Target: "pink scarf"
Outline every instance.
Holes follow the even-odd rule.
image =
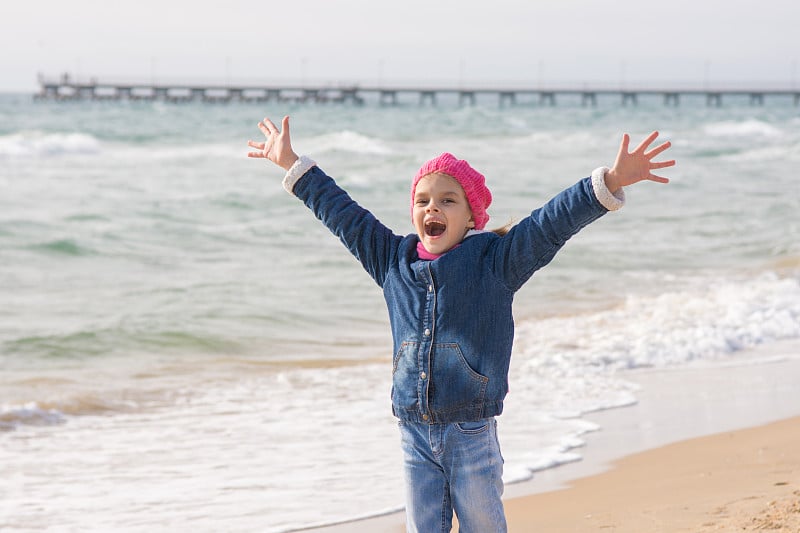
[[[440,257],[445,254],[434,254],[427,251],[421,242],[418,242],[417,247],[418,256],[424,260],[434,260]],[[450,250],[457,248],[461,244],[458,244]]]
[[[445,254],[434,254],[427,251],[424,247],[421,241],[418,241],[417,246],[417,252],[420,259],[427,260],[434,260],[440,257]],[[486,232],[483,230],[479,230],[471,229],[466,233],[465,238],[474,235]],[[453,250],[462,244],[460,243],[454,246],[448,251]]]

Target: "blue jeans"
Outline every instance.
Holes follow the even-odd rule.
[[[428,424],[406,421],[399,422],[404,457],[407,527],[409,533],[451,532],[453,512],[457,515],[460,533],[498,533],[507,531],[502,499],[503,485],[502,479],[503,461],[497,437],[497,425],[493,417],[474,422],[441,424]]]

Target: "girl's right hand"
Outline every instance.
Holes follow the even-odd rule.
[[[258,150],[249,152],[247,157],[256,158],[265,158],[271,161],[285,170],[289,170],[298,158],[297,154],[293,150],[291,144],[289,122],[289,117],[285,116],[282,121],[282,130],[279,131],[272,121],[268,118],[266,118],[258,124],[259,129],[263,132],[266,138],[265,142],[259,143],[251,140],[247,142],[249,146]]]

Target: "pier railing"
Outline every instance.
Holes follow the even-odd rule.
[[[57,79],[39,78],[40,91],[34,97],[43,100],[69,101],[80,100],[154,100],[169,102],[276,102],[364,104],[368,98],[382,105],[396,105],[410,99],[422,105],[436,105],[443,95],[457,99],[458,105],[474,105],[479,97],[491,96],[502,106],[526,103],[554,106],[560,97],[577,98],[583,106],[596,106],[600,97],[614,97],[623,105],[636,105],[641,97],[660,97],[666,106],[678,106],[682,98],[700,96],[710,106],[722,106],[723,97],[744,97],[753,105],[763,105],[766,98],[789,98],[795,106],[800,105],[800,87],[777,83],[731,83],[699,87],[687,83],[653,84],[563,83],[556,84],[512,82],[503,84],[474,83],[398,82],[381,82],[369,84],[294,81],[250,82],[154,81],[136,81],[92,78],[84,79],[72,79],[66,73]]]

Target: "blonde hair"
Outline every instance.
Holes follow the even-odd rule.
[[[500,227],[490,230],[491,232],[496,234],[501,237],[506,235],[510,230],[514,224],[513,218],[504,225]]]

